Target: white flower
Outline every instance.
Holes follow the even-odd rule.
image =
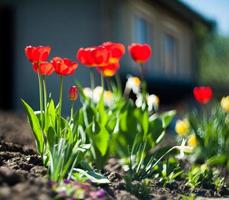
[[[94,88],[93,92],[93,96],[92,99],[93,97],[93,102],[98,103],[101,97],[103,90],[104,89],[100,86],[96,86],[98,87]]]
[[[153,94],[149,95],[146,96],[147,100],[148,110],[149,112],[153,110],[153,109],[157,110],[159,105],[159,100],[158,96],[157,96]],[[137,97],[136,101],[135,102],[136,106],[139,107],[146,106],[142,104],[145,102],[143,102],[143,98],[142,94],[138,94]]]
[[[159,103],[159,97],[153,94],[152,94],[148,96],[147,99],[148,106],[148,110],[151,111],[153,110],[153,107],[156,111],[158,109]]]
[[[185,153],[191,153],[193,151],[193,147],[189,146],[187,146],[185,145],[186,141],[187,140],[183,139],[181,145],[180,146],[176,146],[174,147],[180,151],[180,153],[175,157],[178,159],[184,159],[185,157]]]
[[[92,90],[89,88],[87,87],[83,89],[83,92],[86,97],[91,99],[92,97]]]
[[[134,93],[137,94],[139,93],[141,84],[141,80],[137,77],[130,76],[127,81],[126,84],[126,88],[129,90],[133,90]]]
[[[92,99],[93,102],[97,104],[100,100],[102,95],[103,94],[103,98],[104,102],[105,105],[110,107],[111,106],[113,105],[114,101],[114,96],[112,92],[110,91],[106,91],[105,89],[104,94],[103,92],[103,88],[100,86],[96,86],[98,87],[95,87],[93,91],[89,88],[87,87],[83,89],[83,92],[85,96],[91,99]]]

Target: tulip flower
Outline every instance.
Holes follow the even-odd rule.
[[[197,101],[202,104],[206,104],[211,100],[213,95],[213,91],[212,91],[211,87],[208,87],[203,86],[199,87],[195,87],[193,90],[193,93],[196,100]]]
[[[120,66],[119,63],[112,63],[114,64],[110,64],[102,67],[97,67],[97,70],[105,77],[111,77],[115,75]]]
[[[46,107],[47,97],[46,84],[45,77],[46,75],[50,75],[52,74],[54,70],[53,65],[49,62],[46,61],[50,53],[51,49],[51,47],[47,46],[27,46],[25,49],[25,54],[28,59],[32,64],[33,70],[38,74],[39,86],[40,105],[41,119],[41,125],[43,128],[44,122],[44,115],[43,117],[44,105],[46,110]],[[44,99],[43,97],[44,95]]]
[[[27,46],[25,49],[25,53],[26,57],[30,60],[29,61],[33,63],[36,62],[46,61],[50,53],[51,49],[51,47],[47,46]]]
[[[80,48],[78,51],[76,56],[77,58],[81,63],[82,64],[87,66],[88,67],[97,67],[107,65],[109,57],[109,53],[107,49],[105,47],[101,46],[98,46],[96,47]]]
[[[44,61],[40,61],[42,62],[36,62],[32,63],[33,69],[35,72],[41,75],[50,75],[54,72],[54,68],[53,66],[50,62]]]
[[[69,100],[74,102],[75,101],[77,100],[78,96],[78,90],[77,86],[74,85],[70,87],[69,92]]]
[[[103,66],[107,65],[107,64],[109,60],[109,52],[106,48],[102,46],[100,46],[96,47],[91,53],[92,53],[92,56],[94,60],[94,65],[97,66]]]
[[[221,106],[223,110],[223,111],[228,112],[229,112],[229,96],[225,97],[224,96],[221,100]]]
[[[66,58],[54,57],[51,62],[52,63],[56,73],[63,76],[70,75],[72,75],[75,71],[77,69],[78,65],[76,62],[72,62],[70,59]]]
[[[60,89],[59,96],[58,111],[59,115],[58,124],[58,129],[60,132],[61,122],[61,116],[62,105],[63,87],[63,77],[68,75],[72,75],[75,71],[77,69],[78,65],[76,62],[74,62],[67,58],[55,57],[54,57],[51,62],[52,63],[56,73],[60,75]]]
[[[95,47],[89,47],[87,48],[80,48],[77,52],[77,56],[76,54],[77,61],[78,59],[81,63],[82,64],[87,66],[90,67],[94,66],[94,61],[91,53],[93,49],[94,51]]]
[[[74,85],[70,87],[69,92],[69,99],[72,103],[71,104],[70,115],[70,119],[73,123],[74,113],[74,102],[77,100],[78,96],[78,89],[76,85]]]
[[[136,63],[143,64],[148,61],[151,55],[151,47],[147,44],[142,44],[134,43],[129,46],[128,47],[130,54],[132,58]]]
[[[125,49],[124,45],[120,43],[106,42],[101,45],[106,48],[109,52],[109,62],[108,60],[109,64],[111,64],[118,63],[121,58],[125,53]]]

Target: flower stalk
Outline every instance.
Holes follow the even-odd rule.
[[[44,128],[44,123],[43,108],[44,108],[43,103],[43,90],[42,83],[42,79],[41,75],[38,74],[39,88],[39,93],[40,107],[40,114],[41,118],[40,116],[41,122],[41,127]]]

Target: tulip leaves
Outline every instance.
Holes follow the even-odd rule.
[[[31,128],[33,133],[35,137],[38,150],[38,151],[42,156],[44,152],[44,139],[42,131],[39,120],[32,108],[23,100],[21,99],[22,102],[28,117]]]

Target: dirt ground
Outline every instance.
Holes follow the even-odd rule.
[[[34,139],[25,116],[7,112],[0,112],[0,200],[44,200],[55,199],[55,193],[50,189],[47,177],[47,169],[43,167],[42,162],[35,149]],[[163,188],[158,182],[152,182],[147,195],[141,195],[139,198],[126,190],[126,186],[123,178],[123,174],[120,166],[115,159],[110,159],[104,170],[104,174],[107,176],[111,183],[103,187],[107,193],[107,199],[131,200],[142,199],[158,199],[162,200],[167,199],[183,199],[182,194],[188,195],[192,192],[181,182],[175,182]],[[219,193],[211,189],[201,188],[193,191],[198,197],[198,199],[211,199],[210,197],[229,199],[229,191],[225,188]],[[139,193],[145,193],[141,189],[137,181],[132,184],[135,191],[139,191]]]

